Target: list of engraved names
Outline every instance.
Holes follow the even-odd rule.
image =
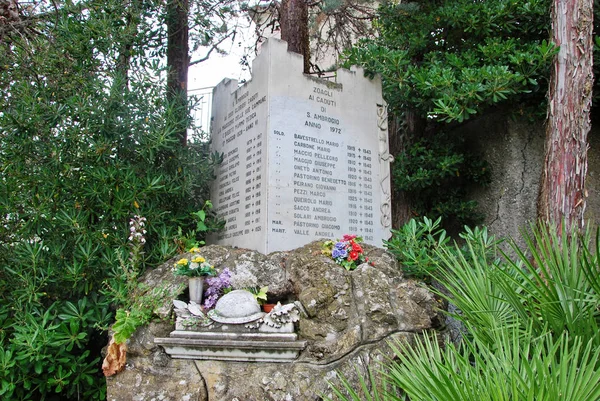
[[[275,174],[279,175],[287,169],[287,176],[277,178],[276,183],[292,183],[285,187],[292,191],[290,212],[291,228],[284,228],[276,213],[270,213],[271,231],[275,233],[314,238],[336,238],[343,232],[359,233],[368,241],[374,241],[374,198],[373,185],[374,167],[373,158],[377,149],[361,142],[357,135],[348,135],[347,131],[349,127],[343,120],[344,111],[339,109],[340,97],[344,95],[340,86],[314,82],[305,93],[305,101],[300,101],[286,107],[286,112],[295,114],[297,118],[288,118],[273,127],[272,135],[277,143],[272,162],[279,167],[283,161],[291,165],[291,169],[276,168]],[[274,200],[276,206],[281,206],[281,195],[279,191]],[[278,149],[283,147],[290,150],[284,155]],[[280,189],[285,190],[280,184]]]
[[[261,124],[259,117],[259,110],[266,107],[266,96],[257,91],[251,94],[249,90],[245,90],[234,102],[233,109],[224,115],[221,127],[217,128],[217,138],[221,141],[219,151],[224,155],[224,160],[217,170],[218,194],[215,203],[215,208],[218,214],[226,220],[226,227],[218,236],[218,240],[233,238],[252,233],[259,233],[263,227],[262,221],[263,215],[262,194],[264,190],[264,180],[262,171],[264,149],[262,128],[265,124]]]

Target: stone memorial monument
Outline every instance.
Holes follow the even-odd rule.
[[[387,115],[379,78],[367,79],[361,68],[337,70],[334,80],[326,80],[303,74],[302,56],[287,51],[287,43],[269,38],[254,61],[252,79],[240,87],[236,80],[225,79],[214,89],[211,126],[213,150],[223,154],[223,162],[217,169],[212,191],[212,200],[216,210],[227,222],[225,229],[213,238],[213,243],[253,249],[265,254],[275,251],[294,249],[319,238],[336,239],[347,233],[358,234],[368,243],[381,246],[381,240],[389,238],[391,224],[390,163],[393,159],[388,151]]]

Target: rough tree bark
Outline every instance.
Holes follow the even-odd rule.
[[[282,0],[280,5],[279,14],[279,20],[281,32],[281,39],[288,43],[288,50],[303,55],[304,61],[304,73],[310,73],[310,45],[308,31],[308,5],[306,0]]]
[[[5,37],[5,33],[10,30],[11,30],[12,26],[17,24],[21,22],[17,0],[0,0],[0,44],[4,44],[8,41]]]
[[[586,202],[585,179],[587,171],[587,136],[590,129],[590,110],[592,98],[593,76],[593,47],[592,40],[593,18],[593,0],[553,0],[552,21],[553,41],[560,49],[554,61],[548,94],[548,109],[546,133],[545,165],[543,170],[538,205],[538,217],[543,221],[568,230],[574,227],[583,228]]]
[[[9,23],[16,22],[20,20],[20,16],[18,11],[18,7],[17,0],[0,0],[0,23]]]
[[[123,29],[122,37],[119,50],[119,53],[116,64],[116,70],[121,76],[122,80],[120,90],[122,91],[127,90],[127,86],[129,81],[129,70],[134,46],[139,29],[139,24],[141,21],[142,0],[133,0],[127,4],[127,10],[125,16],[126,20],[126,24]]]
[[[179,116],[178,120],[180,124],[177,129],[176,136],[184,147],[187,143],[187,122],[188,118],[187,107],[187,90],[189,59],[189,46],[188,42],[189,32],[188,18],[189,4],[189,0],[169,0],[167,4],[167,64],[169,72],[167,78],[167,98],[176,104],[176,109]]]

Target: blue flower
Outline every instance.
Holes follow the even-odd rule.
[[[338,242],[334,245],[335,250],[336,249],[341,250],[345,250],[347,246],[347,243],[342,241]]]
[[[332,250],[332,258],[336,259],[341,257],[342,258],[348,257],[347,256],[347,251],[345,248],[339,249],[336,243],[336,247]]]

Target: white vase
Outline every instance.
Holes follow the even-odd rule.
[[[203,277],[189,277],[189,294],[190,300],[199,304],[202,302],[203,291],[204,279]]]

